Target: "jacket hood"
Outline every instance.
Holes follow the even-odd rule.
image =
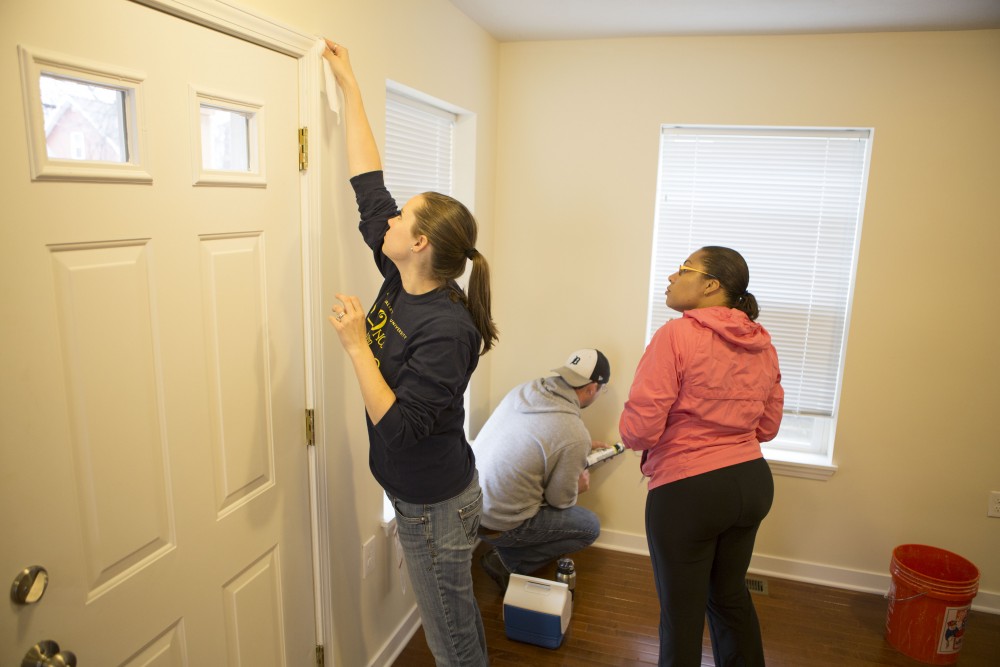
[[[537,379],[521,385],[513,398],[513,407],[517,412],[526,414],[545,413],[562,413],[578,415],[580,410],[580,404],[576,391],[572,388],[561,378],[556,376]]]
[[[718,307],[697,308],[683,312],[683,317],[689,318],[710,329],[731,344],[751,350],[758,350],[766,348],[771,345],[771,336],[761,325],[750,320],[744,312],[731,308],[716,306]]]

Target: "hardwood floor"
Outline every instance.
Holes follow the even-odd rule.
[[[474,586],[486,630],[491,666],[550,667],[656,665],[658,650],[657,630],[659,609],[648,557],[592,547],[573,555],[578,572],[575,604],[568,631],[560,648],[552,650],[507,639],[502,616],[503,595],[479,565],[479,557],[486,547],[480,544],[473,561]],[[879,665],[914,667],[924,664],[901,654],[884,640],[886,603],[882,596],[769,578],[767,595],[753,594],[761,624],[768,667],[859,667]],[[1000,616],[972,611],[969,617],[968,627],[957,664],[963,667],[1000,667]],[[433,667],[434,663],[422,632],[419,628],[394,663],[394,667]],[[711,647],[706,634],[701,665],[714,666]],[[535,575],[554,579],[554,564]]]

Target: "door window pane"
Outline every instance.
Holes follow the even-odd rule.
[[[249,134],[252,114],[201,104],[201,122],[202,168],[206,170],[246,172],[250,172]]]
[[[125,127],[126,92],[122,89],[45,74],[41,74],[39,82],[45,131],[46,151],[49,159],[59,159],[124,163],[129,161]]]

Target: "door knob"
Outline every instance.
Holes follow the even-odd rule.
[[[30,649],[21,663],[21,667],[75,667],[77,663],[75,654],[68,651],[61,652],[58,644],[51,640],[43,640]]]
[[[36,565],[23,569],[14,579],[11,590],[11,597],[16,603],[25,605],[35,603],[43,596],[48,584],[48,573],[44,567]]]

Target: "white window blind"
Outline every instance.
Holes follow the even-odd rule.
[[[667,278],[688,255],[704,245],[731,246],[742,254],[750,267],[750,289],[760,305],[759,322],[769,330],[778,353],[786,397],[782,435],[792,434],[790,448],[818,452],[826,446],[818,441],[808,423],[788,416],[835,418],[868,169],[871,131],[664,126],[662,133],[647,338],[666,321],[680,315],[664,305]],[[823,431],[832,438],[832,428]]]
[[[390,89],[386,89],[386,139],[383,160],[383,169],[386,186],[400,209],[415,195],[430,191],[453,196],[454,135],[457,115]],[[395,515],[394,509],[387,497],[383,497],[383,525],[388,536]],[[469,431],[469,385],[464,398],[466,414],[465,431]]]
[[[387,89],[386,110],[386,137],[384,170],[387,188],[391,192],[400,208],[414,195],[429,191],[452,195],[453,186],[454,130],[456,118],[454,114]]]

